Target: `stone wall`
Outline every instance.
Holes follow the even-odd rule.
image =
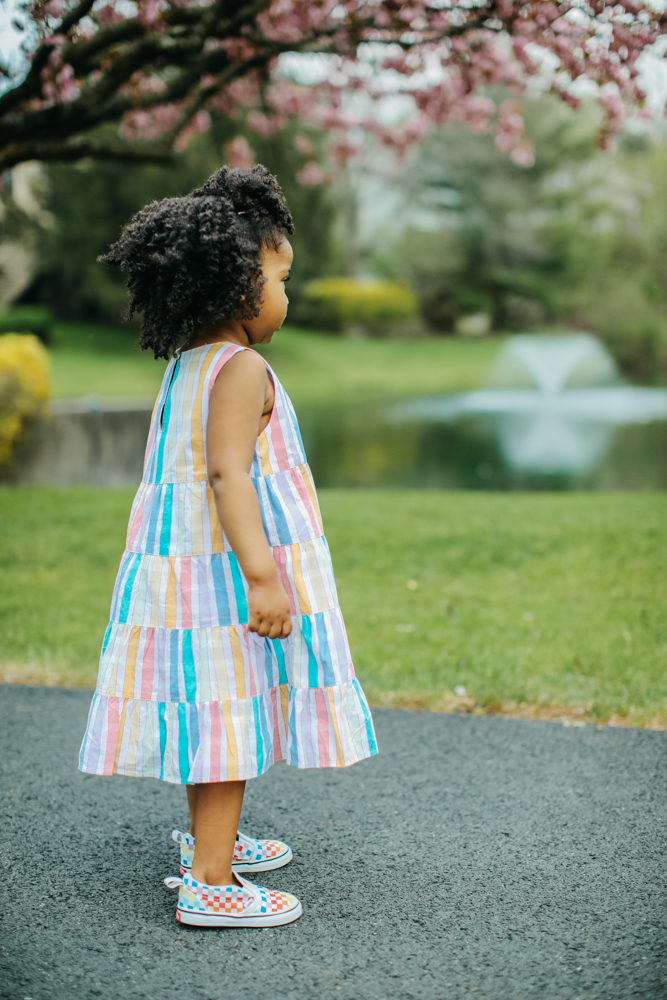
[[[57,400],[52,403],[50,415],[32,425],[17,449],[11,467],[3,471],[1,478],[5,483],[43,485],[95,485],[109,487],[137,486],[141,480],[145,450],[154,398],[90,398]]]

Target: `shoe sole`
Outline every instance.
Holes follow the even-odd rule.
[[[177,921],[188,925],[204,927],[255,927],[259,928],[281,926],[296,921],[303,913],[300,901],[297,906],[288,911],[276,914],[260,914],[243,917],[235,917],[218,914],[202,914],[177,908],[176,915]]]
[[[239,873],[258,872],[263,872],[278,869],[290,863],[293,859],[293,854],[290,848],[287,853],[278,857],[262,862],[249,862],[236,864],[232,864],[232,870]],[[189,875],[191,870],[180,865],[180,875]]]

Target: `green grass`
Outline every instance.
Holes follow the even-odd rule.
[[[651,494],[494,494],[346,491],[321,491],[323,513],[357,670],[373,704],[524,715],[662,726],[667,722],[667,522],[665,497]],[[0,519],[5,529],[0,540],[0,656],[5,680],[92,687],[132,496],[128,491],[10,488],[0,490]],[[453,694],[458,684],[466,687],[465,697]]]
[[[277,334],[272,344],[262,350],[286,387],[297,407],[325,406],[351,400],[389,400],[406,396],[463,391],[478,387],[496,356],[502,341],[497,339],[472,342],[449,338],[433,338],[404,341],[375,340],[353,341],[287,327]],[[166,363],[135,349],[137,331],[81,324],[60,324],[55,327],[55,347],[50,353],[54,397],[93,395],[112,396],[157,394]]]

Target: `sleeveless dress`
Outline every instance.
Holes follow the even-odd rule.
[[[221,528],[206,471],[206,432],[210,393],[221,368],[243,347],[215,344],[192,349],[174,357],[168,365],[152,417],[141,484],[134,501],[101,654],[98,678],[80,754],[80,770],[91,774],[149,776],[180,784],[248,779],[259,775],[279,759],[297,767],[337,767],[351,764],[378,752],[366,698],[355,676],[313,482],[292,404],[269,365],[276,398],[268,426],[258,437],[250,474],[258,496],[264,529],[291,606],[293,629],[288,639],[270,640],[248,631],[247,582]]]

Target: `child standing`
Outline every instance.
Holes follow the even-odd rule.
[[[212,926],[276,926],[299,918],[302,906],[292,894],[263,889],[239,875],[281,867],[293,858],[289,846],[273,840],[254,840],[237,832],[245,784],[282,758],[295,767],[344,767],[377,752],[370,712],[354,672],[313,483],[292,405],[273,371],[251,347],[269,342],[285,320],[292,249],[286,237],[294,228],[276,179],[259,165],[248,172],[223,168],[189,196],[152,203],[134,217],[104,259],[127,272],[132,312],[143,311],[141,347],[170,360],[152,416],[142,481],[134,502],[100,660],[99,677],[81,750],[80,769],[89,773],[152,777],[187,785],[191,833],[172,833],[181,847],[181,877],[164,880],[180,890],[176,916],[181,922]]]

